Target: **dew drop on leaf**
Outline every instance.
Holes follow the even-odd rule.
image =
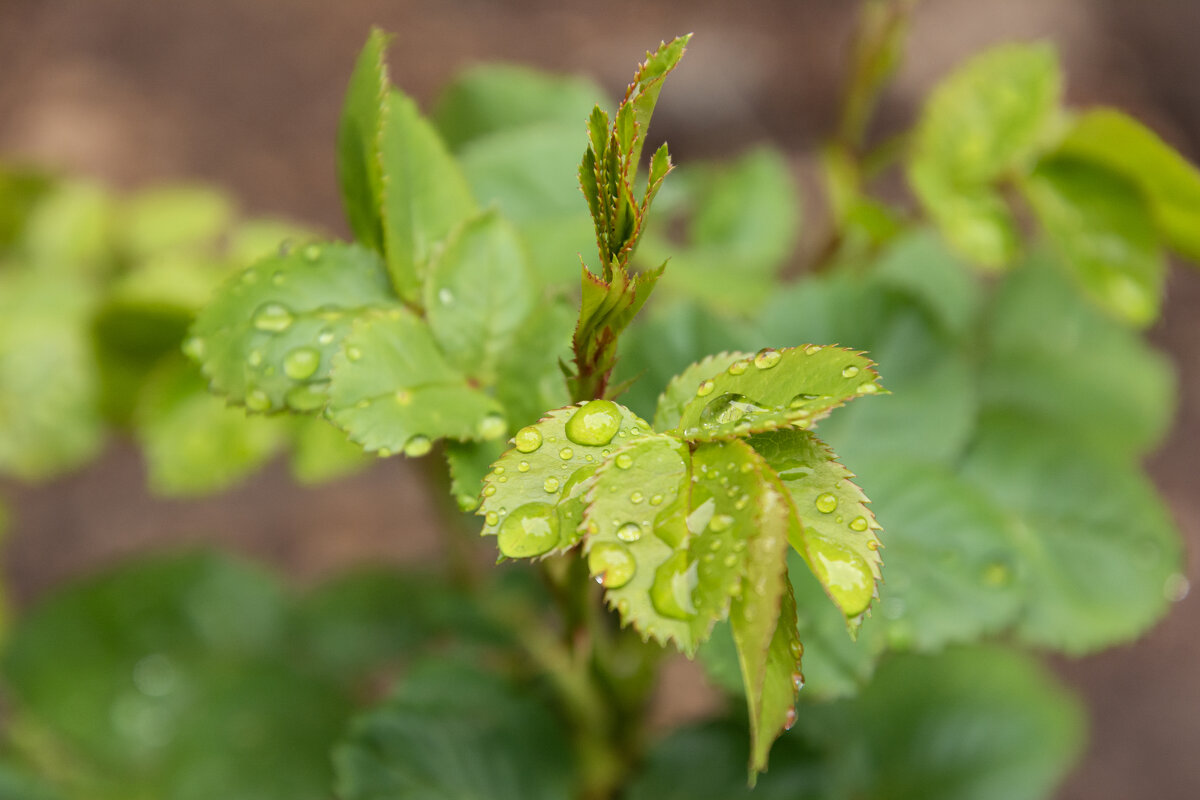
[[[543,489],[548,493],[556,493],[559,487],[559,481],[556,477],[550,476],[545,479],[543,483]]]
[[[308,245],[304,251],[304,256],[307,261],[311,262],[315,262],[320,259],[321,253],[321,248],[317,245]]]
[[[813,571],[843,612],[846,617],[854,617],[866,610],[870,604],[874,591],[874,580],[869,566],[864,559],[848,547],[823,538],[811,537],[807,544]]]
[[[247,395],[245,401],[246,408],[251,411],[260,412],[266,411],[270,409],[272,404],[268,395],[262,389],[253,389]]]
[[[720,533],[729,529],[734,521],[733,517],[725,514],[716,514],[711,520],[708,526],[709,530],[715,533]]]
[[[827,492],[819,495],[815,501],[815,505],[818,511],[825,514],[831,513],[838,507],[838,499],[831,493]]]
[[[514,443],[515,447],[519,452],[528,453],[536,451],[542,445],[542,435],[534,426],[527,426],[518,431],[514,438]]]
[[[758,352],[754,358],[754,364],[759,369],[769,369],[777,365],[783,356],[774,349],[767,348]]]
[[[404,454],[409,457],[419,457],[428,454],[432,448],[432,442],[428,437],[418,434],[408,439],[403,448]]]
[[[335,334],[332,330],[325,328],[320,331],[317,338],[318,343],[322,345],[328,345],[332,344],[335,338]]]
[[[288,352],[284,359],[284,373],[293,380],[303,380],[312,376],[319,366],[321,355],[317,349],[310,347],[298,347]]]
[[[857,394],[862,395],[873,394],[878,392],[878,386],[874,383],[867,382],[860,385],[856,390]]]
[[[572,442],[581,445],[601,447],[610,443],[618,431],[621,421],[621,414],[617,405],[609,400],[592,400],[575,411],[565,426],[566,435]]]
[[[732,363],[728,369],[729,374],[737,376],[745,373],[751,362],[747,359],[742,359]]]
[[[715,386],[712,380],[703,380],[698,386],[696,392],[697,396],[703,397],[711,394],[715,387]]]
[[[291,388],[285,397],[286,404],[294,410],[305,413],[314,411],[324,406],[327,399],[325,392],[316,389],[309,385],[302,385]]]
[[[601,543],[594,546],[588,554],[588,565],[591,573],[600,584],[608,588],[618,588],[628,583],[636,573],[636,562],[628,548],[616,543]]]
[[[346,349],[346,356],[349,361],[356,362],[362,358],[362,353],[359,348],[351,346]]]
[[[530,467],[529,463],[526,461],[520,461],[517,467],[518,471],[524,473],[529,471]]]
[[[616,457],[615,462],[617,467],[623,469],[628,469],[633,466],[633,457],[627,453],[621,453]]]
[[[254,313],[253,324],[256,329],[267,332],[278,333],[285,331],[290,327],[294,319],[292,312],[285,306],[279,303],[270,302],[263,305]]]
[[[823,348],[819,345],[808,345],[805,349],[805,353],[808,355],[814,355],[819,352]]]
[[[693,599],[693,593],[698,584],[698,562],[690,562],[686,551],[677,551],[658,568],[650,592],[652,604],[660,614],[674,619],[687,620],[695,616],[696,611]]]
[[[570,460],[574,454],[572,449],[568,447],[560,449],[559,455],[562,460]]]
[[[497,513],[493,511],[488,511],[485,516],[485,523],[490,526],[495,526],[498,522],[499,518]],[[494,494],[494,487],[488,487],[489,489],[493,489]]]
[[[182,348],[185,355],[194,360],[199,360],[204,357],[206,350],[206,345],[204,340],[200,337],[196,336],[192,336],[185,341]]]
[[[537,556],[547,552],[557,545],[559,538],[559,528],[558,517],[553,504],[534,502],[521,505],[505,518],[500,527],[498,544],[501,554],[511,558],[525,558]]]
[[[642,532],[639,524],[635,522],[629,522],[622,525],[617,529],[616,534],[617,538],[624,542],[631,543],[638,541],[641,537]]]
[[[642,492],[638,491],[631,492],[630,499],[631,503],[635,504],[639,504],[644,500],[644,496]]]
[[[701,412],[700,420],[703,425],[714,426],[736,422],[751,413],[768,411],[769,410],[752,402],[742,395],[731,393],[726,393],[710,401]]]
[[[849,528],[857,532],[865,532],[868,528],[868,522],[866,518],[862,516],[858,516],[849,523]]]

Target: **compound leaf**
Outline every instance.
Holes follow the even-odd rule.
[[[753,359],[753,354],[737,352],[727,352],[708,356],[691,365],[671,379],[659,397],[654,418],[654,426],[656,430],[671,430],[679,425],[684,408],[696,398],[696,389],[703,381],[728,369],[732,364]]]
[[[255,412],[289,409],[308,413],[324,406],[328,390],[331,362],[354,319],[367,310],[400,306],[389,287],[383,263],[377,254],[356,245],[313,244],[261,260],[229,280],[197,318],[184,350],[199,361],[214,390]]]
[[[402,451],[414,457],[428,453],[434,440],[443,438],[487,440],[502,437],[507,427],[499,402],[473,386],[466,376],[448,363],[425,322],[406,309],[395,308],[389,311],[365,314],[356,319],[341,351],[334,355],[327,416],[367,450],[385,455]]]

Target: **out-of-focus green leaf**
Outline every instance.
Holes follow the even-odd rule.
[[[574,792],[568,733],[537,693],[474,667],[430,661],[407,676],[391,701],[356,720],[348,737],[335,752],[338,796],[348,800],[421,800],[434,797],[481,800],[567,800]]]
[[[1017,227],[1011,212],[1001,195],[986,185],[957,186],[935,168],[915,163],[909,170],[909,180],[933,221],[937,226],[951,248],[968,260],[985,268],[998,269],[1008,266],[1016,256],[1020,248]]]
[[[345,432],[337,428],[324,418],[300,417],[294,421],[292,436],[292,452],[289,465],[292,476],[301,484],[315,484],[350,476],[362,471],[374,461],[360,446],[349,440]]]
[[[1059,426],[1050,427],[1026,417],[1012,415],[987,418],[963,466],[965,478],[1001,510],[1019,563],[1009,572],[1001,561],[983,577],[1018,582],[1025,599],[1017,631],[1026,641],[1075,653],[1088,652],[1137,637],[1164,613],[1169,601],[1170,587],[1181,570],[1181,541],[1166,509],[1147,480],[1124,459],[1083,445]]]
[[[195,365],[178,357],[163,363],[151,377],[142,392],[136,416],[136,433],[146,461],[148,484],[153,491],[169,495],[191,495],[218,491],[233,485],[259,468],[280,450],[286,440],[287,428],[283,420],[248,417],[243,409],[226,405],[224,401],[208,392],[206,384]]]
[[[98,378],[88,339],[88,317],[95,305],[94,291],[84,282],[67,280],[50,270],[17,268],[0,271],[0,472],[35,481],[78,465],[97,453],[104,433],[98,406]]]
[[[171,186],[146,190],[130,198],[123,207],[121,215],[120,244],[129,258],[135,261],[170,250],[210,247],[229,226],[233,218],[233,205],[227,196],[213,188],[201,186]]]
[[[925,308],[941,329],[955,336],[967,335],[983,302],[982,286],[930,230],[920,229],[896,240],[880,256],[873,266],[874,276],[880,283],[911,298]]]
[[[55,185],[55,180],[49,175],[35,169],[9,165],[0,165],[0,254],[6,254],[26,228],[30,215],[46,195]]]
[[[534,423],[547,409],[563,407],[570,400],[560,364],[569,356],[572,330],[576,321],[577,310],[570,301],[560,297],[542,298],[515,334],[511,346],[500,354],[499,372],[496,395],[506,409],[511,428]]]
[[[200,362],[214,390],[256,412],[288,408],[305,413],[323,407],[329,384],[331,360],[356,317],[368,310],[400,306],[390,289],[382,261],[377,255],[361,247],[338,244],[311,245],[259,261],[223,285],[214,300],[198,316],[184,351]]]
[[[49,786],[21,770],[6,766],[0,766],[0,800],[62,800],[62,796]]]
[[[382,120],[389,87],[385,54],[390,37],[378,28],[373,28],[359,56],[348,87],[339,125],[337,141],[337,162],[339,182],[346,215],[356,239],[365,246],[383,254],[385,241],[381,216],[383,187],[382,168],[380,157]]]
[[[1176,380],[1166,359],[1133,333],[1079,299],[1078,294],[1055,264],[1042,257],[1010,275],[1002,286],[989,317],[987,353],[982,377],[983,400],[986,407],[1019,410],[1076,433],[1091,445],[1129,455],[1145,454],[1161,440],[1172,418]]]
[[[1026,194],[1049,238],[1060,251],[1064,265],[1071,271],[1087,293],[1110,312],[1136,325],[1147,325],[1158,317],[1167,265],[1159,244],[1151,213],[1136,185],[1120,175],[1086,161],[1058,158],[1042,162],[1025,183]]]
[[[1170,247],[1192,261],[1200,261],[1200,172],[1152,131],[1133,118],[1115,109],[1097,108],[1081,115],[1073,124],[1060,145],[1059,153],[1092,161],[1118,172],[1141,188],[1150,204],[1158,229]]]
[[[332,380],[329,392],[329,418],[367,450],[388,454],[403,452],[414,457],[428,453],[435,439],[492,439],[502,437],[507,429],[502,407],[491,396],[472,386],[466,375],[451,366],[437,345],[427,324],[413,313],[399,308],[360,316],[346,339],[344,349],[334,357]]]
[[[26,220],[21,236],[21,249],[25,258],[43,270],[51,270],[60,274],[63,280],[85,280],[90,276],[101,275],[113,269],[114,202],[104,189],[95,184],[81,181],[62,181],[53,186],[32,210]]]
[[[450,441],[445,443],[445,453],[451,479],[451,493],[462,511],[473,511],[479,506],[485,478],[491,470],[493,464],[505,453],[505,443],[499,439],[483,442],[464,442]]]

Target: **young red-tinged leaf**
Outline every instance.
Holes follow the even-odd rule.
[[[384,248],[381,219],[382,193],[382,176],[379,156],[381,121],[389,84],[385,59],[386,46],[391,37],[377,28],[373,28],[359,57],[348,88],[338,131],[337,158],[338,175],[345,211],[355,238],[364,245],[381,253]]]
[[[854,476],[840,464],[827,446],[809,432],[791,430],[759,434],[749,441],[775,472],[790,495],[801,524],[790,532],[791,544],[805,559],[827,593],[847,619],[852,635],[875,595],[881,564],[877,534],[879,528],[862,492],[850,479]]]
[[[447,362],[425,322],[405,308],[365,315],[357,321],[334,360],[328,411],[329,418],[366,449],[385,455],[402,452],[411,457],[426,455],[436,439],[487,440],[502,437],[508,428],[501,405],[493,398],[471,385],[466,376]]]
[[[382,171],[382,224],[386,257],[393,284],[398,294],[410,304],[421,303],[424,278],[443,241],[453,229],[476,213],[477,207],[465,177],[432,125],[419,112],[414,101],[397,90],[392,90],[387,97],[382,114],[379,157]]]
[[[806,427],[854,397],[881,392],[873,362],[860,353],[834,346],[805,345],[778,350],[764,349],[754,356],[734,361],[725,370],[700,381],[694,388],[694,395],[683,407],[675,430],[690,441],[708,441],[740,437],[787,426]]]
[[[354,320],[369,311],[399,307],[399,301],[391,291],[382,261],[375,252],[351,244],[312,244],[260,260],[225,283],[208,306],[199,313],[184,350],[200,363],[213,390],[254,412],[289,410],[312,412],[325,406],[333,357]]]
[[[501,555],[512,558],[540,556],[568,549],[578,541],[585,495],[598,468],[621,447],[650,433],[650,425],[612,401],[600,400],[550,411],[543,419],[516,432],[511,447],[492,466],[483,481],[482,500],[475,514],[484,517],[483,536],[497,535]]]

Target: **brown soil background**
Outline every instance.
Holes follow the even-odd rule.
[[[856,2],[784,0],[577,3],[547,0],[341,0],[0,0],[0,160],[25,160],[90,175],[124,188],[184,179],[216,183],[234,192],[248,214],[285,216],[343,233],[331,149],[345,79],[370,24],[396,32],[391,58],[394,80],[426,105],[449,76],[471,62],[507,60],[590,74],[616,94],[645,49],[677,33],[695,31],[693,47],[661,103],[655,132],[671,141],[676,161],[731,155],[753,142],[769,141],[793,154],[799,173],[811,171],[806,154],[832,126]],[[367,559],[405,561],[439,555],[433,508],[412,466],[392,459],[358,478],[312,490],[296,489],[279,468],[270,470],[233,493],[197,502],[165,501],[147,496],[136,452],[117,441],[99,462],[74,475],[37,488],[3,486],[17,516],[6,559],[7,586],[25,604],[58,582],[145,548],[211,540],[274,564],[303,581]],[[908,62],[882,105],[880,130],[902,126],[929,85],[960,59],[987,44],[1010,39],[1050,38],[1061,50],[1072,104],[1116,104],[1143,117],[1195,160],[1200,152],[1200,4],[1190,0],[926,0],[916,16]],[[1092,658],[1054,662],[1057,671],[1087,699],[1093,722],[1091,750],[1059,796],[1071,800],[1185,799],[1200,797],[1200,649],[1200,591],[1175,606],[1169,618],[1141,641]],[[1180,366],[1181,396],[1175,434],[1149,465],[1195,554],[1200,523],[1200,274],[1174,270],[1165,318],[1150,334]],[[678,666],[660,703],[664,719],[685,717],[707,701],[692,669]],[[820,214],[810,210],[805,236],[811,241]],[[1197,580],[1197,558],[1190,556],[1189,576]]]

